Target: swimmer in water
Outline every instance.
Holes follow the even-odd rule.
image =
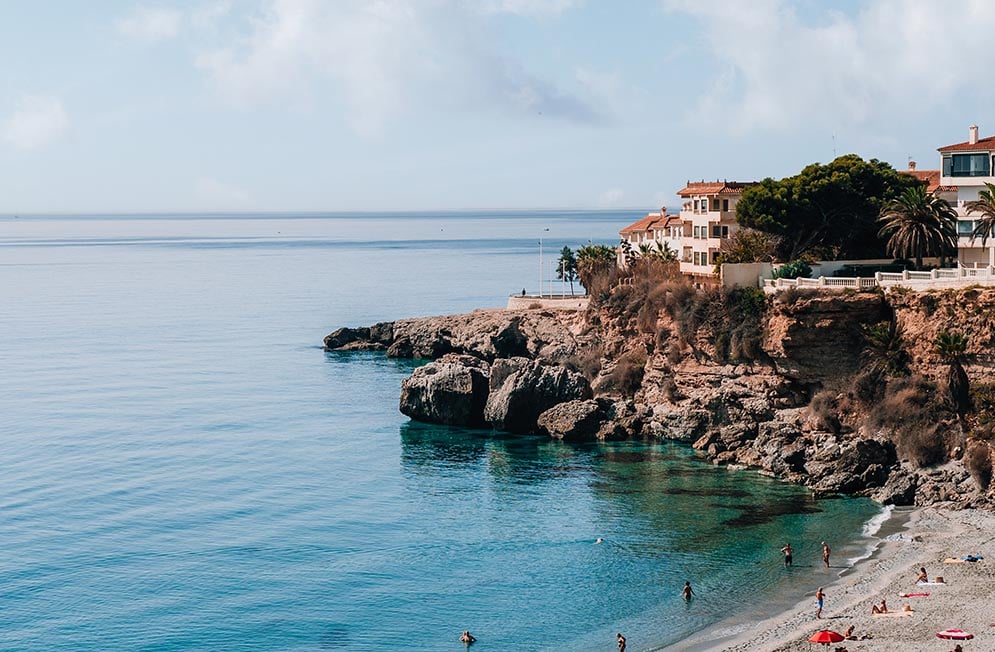
[[[603,538],[599,537],[598,537],[595,542],[595,544],[602,544],[603,542]]]
[[[476,638],[467,630],[461,634],[460,641],[464,643],[464,644],[468,646],[475,642],[476,642]]]

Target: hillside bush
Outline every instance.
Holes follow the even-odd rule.
[[[967,451],[964,457],[964,464],[981,491],[987,491],[991,484],[993,473],[992,460],[991,458],[992,450],[988,443],[982,442],[971,442],[968,446]]]
[[[900,457],[920,467],[930,466],[945,461],[949,447],[943,422],[953,416],[945,407],[941,392],[934,382],[920,376],[894,379],[886,385],[882,399],[871,408],[867,420],[868,426],[882,431],[892,440]]]
[[[640,349],[635,349],[621,356],[607,375],[602,378],[600,390],[611,392],[615,391],[629,398],[633,397],[641,387],[647,360],[646,352]]]

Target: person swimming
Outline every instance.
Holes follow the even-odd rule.
[[[602,544],[604,540],[600,537],[598,537],[595,542],[595,544]]]
[[[462,632],[459,640],[463,643],[468,646],[474,643],[477,639],[467,630]]]
[[[681,593],[685,601],[690,601],[695,594],[691,586],[689,581],[686,581]]]

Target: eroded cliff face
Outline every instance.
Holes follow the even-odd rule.
[[[668,438],[688,442],[714,463],[748,466],[825,493],[866,494],[884,503],[921,504],[949,501],[959,504],[988,504],[988,498],[959,458],[967,451],[976,458],[993,458],[989,444],[967,438],[971,423],[954,415],[937,417],[927,430],[936,459],[925,465],[894,432],[903,428],[905,438],[919,436],[914,428],[901,426],[902,414],[890,420],[873,411],[884,409],[861,395],[881,388],[853,389],[868,372],[862,327],[894,319],[902,327],[911,373],[943,383],[948,369],[934,349],[939,332],[957,330],[969,335],[969,374],[973,383],[984,384],[995,381],[995,359],[990,351],[995,335],[995,290],[971,290],[931,295],[863,293],[790,293],[767,299],[757,323],[710,323],[711,316],[689,322],[664,308],[638,319],[606,301],[585,311],[478,311],[467,315],[405,320],[363,329],[340,329],[325,339],[328,349],[378,348],[393,356],[435,358],[454,353],[474,356],[500,368],[508,358],[530,358],[541,366],[565,366],[588,375],[595,397],[570,397],[531,418],[537,432],[565,439],[640,437]],[[430,384],[420,388],[419,401],[433,406],[432,420],[451,423],[442,406],[448,398],[436,399]],[[900,390],[891,407],[920,400],[919,395],[897,383]],[[530,400],[527,380],[502,389]],[[446,367],[447,374],[422,373],[423,378],[447,378],[459,371]],[[452,383],[438,389],[440,395],[452,391]],[[729,330],[740,344],[729,347]],[[462,398],[480,403],[480,395]]]

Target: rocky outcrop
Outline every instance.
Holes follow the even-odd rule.
[[[450,354],[418,368],[410,377],[401,382],[400,412],[416,420],[456,426],[481,427],[485,426],[484,411],[488,395],[489,377],[489,366],[487,362],[469,355]]]
[[[489,394],[484,412],[484,419],[496,429],[514,433],[527,433],[536,431],[539,414],[556,405],[568,401],[590,399],[592,395],[590,384],[584,376],[560,366],[544,365],[524,357],[495,360],[491,368]]]
[[[340,328],[326,337],[324,343],[327,350],[386,350],[388,357],[435,359],[450,353],[470,354],[490,362],[499,358],[521,357],[551,359],[564,359],[576,351],[578,335],[585,329],[583,312],[566,310],[479,310],[468,314],[400,320],[378,324],[367,328]]]
[[[549,435],[554,438],[569,441],[595,441],[601,426],[606,422],[606,416],[600,404],[594,400],[574,400],[555,405],[538,416],[538,427],[540,432]]]

